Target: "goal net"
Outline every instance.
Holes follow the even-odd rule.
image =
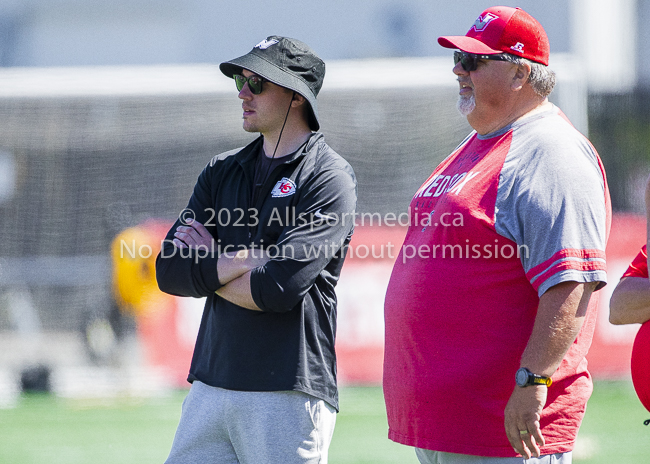
[[[244,145],[256,136],[241,129],[241,106],[233,81],[222,75],[216,65],[24,69],[10,68],[0,70],[0,276],[0,332],[36,324],[41,330],[77,331],[90,314],[107,311],[111,304],[110,242],[120,231],[153,218],[172,222],[188,200],[199,172],[215,154]],[[469,133],[470,127],[455,109],[458,87],[452,72],[452,58],[385,59],[328,62],[327,75],[318,101],[325,140],[354,167],[358,180],[358,212],[383,214],[405,212],[411,197],[440,161]],[[578,128],[586,132],[586,90],[567,73],[560,72],[563,59],[558,56],[558,85],[552,96]]]

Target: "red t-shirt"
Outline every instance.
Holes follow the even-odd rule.
[[[605,249],[611,215],[604,170],[594,149],[555,108],[518,122],[489,136],[471,135],[455,152],[442,162],[414,196],[410,205],[411,223],[392,273],[385,301],[385,329],[384,388],[389,426],[389,438],[403,444],[437,451],[495,457],[515,457],[504,430],[504,408],[515,386],[515,374],[531,333],[540,297],[550,287],[564,281],[606,282]],[[554,375],[540,422],[546,441],[542,454],[571,451],[593,386],[585,358],[595,327],[598,293],[592,297],[583,328]]]

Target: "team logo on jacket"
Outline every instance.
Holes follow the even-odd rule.
[[[296,186],[294,182],[290,179],[284,177],[279,181],[277,182],[272,191],[271,196],[275,198],[280,197],[284,197],[292,195],[296,192]]]

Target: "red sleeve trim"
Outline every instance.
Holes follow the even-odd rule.
[[[649,277],[647,261],[647,254],[646,245],[644,245],[641,250],[638,254],[634,259],[622,277],[636,277],[647,278]]]
[[[554,254],[551,258],[529,270],[526,274],[528,279],[536,290],[551,276],[561,271],[569,269],[583,272],[600,271],[606,271],[605,252],[601,250],[591,249],[592,250],[569,249],[564,249]]]

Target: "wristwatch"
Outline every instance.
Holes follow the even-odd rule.
[[[517,386],[522,387],[530,386],[535,385],[544,385],[550,387],[552,383],[551,378],[532,373],[530,370],[524,367],[522,367],[517,370],[515,378]]]

